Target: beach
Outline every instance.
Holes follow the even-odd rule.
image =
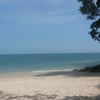
[[[98,100],[92,98],[99,98],[100,94],[100,73],[79,72],[71,71],[50,71],[48,72],[40,72],[35,73],[33,72],[29,73],[11,74],[7,75],[9,74],[1,75],[0,78],[0,100],[71,100],[69,99],[73,100],[76,98],[78,99],[76,100],[80,100],[80,98],[84,98],[81,100]]]

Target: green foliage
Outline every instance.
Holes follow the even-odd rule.
[[[96,41],[100,41],[100,0],[79,0],[77,1],[81,2],[82,5],[81,5],[80,9],[79,9],[82,14],[85,15],[86,15],[87,19],[93,20],[93,22],[90,27],[91,29],[91,31],[89,33],[93,39],[98,40]]]

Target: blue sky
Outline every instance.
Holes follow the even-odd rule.
[[[77,1],[78,0],[0,0],[0,54],[4,54],[29,53],[60,53],[87,52],[99,52],[100,50],[100,44],[97,42],[91,39],[90,35],[88,34],[89,30],[90,21],[86,20],[85,16],[82,16],[78,10],[80,5]]]

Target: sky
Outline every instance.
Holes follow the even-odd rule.
[[[0,54],[19,54],[24,53],[22,54],[29,53],[77,53],[96,52],[100,52],[100,44],[92,39],[88,33],[90,31],[90,27],[91,21],[87,21],[86,16],[83,16],[79,11],[80,3],[76,0],[0,0]]]

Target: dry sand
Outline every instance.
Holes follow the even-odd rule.
[[[70,97],[74,97],[75,96],[80,97],[80,96],[84,97],[88,96],[89,97],[95,97],[100,95],[100,73],[93,73],[75,72],[57,71],[55,72],[51,72],[34,74],[34,76],[32,73],[28,74],[19,74],[5,75],[0,77],[0,100],[68,100],[64,98]],[[71,99],[69,100],[73,100],[75,99]],[[78,99],[76,100],[80,100],[82,99]],[[86,100],[85,98],[84,100]],[[100,98],[98,99],[99,100]]]

